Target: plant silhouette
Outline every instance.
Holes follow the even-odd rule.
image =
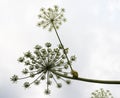
[[[18,58],[18,60],[20,63],[24,63],[25,67],[22,71],[23,75],[25,75],[26,76],[21,78],[17,75],[13,75],[11,78],[11,81],[16,82],[19,80],[31,78],[33,78],[33,81],[31,82],[27,81],[22,85],[26,88],[29,88],[32,84],[39,85],[41,81],[46,81],[46,85],[45,94],[50,94],[51,90],[49,88],[54,82],[58,88],[61,88],[62,86],[61,80],[65,82],[67,83],[65,84],[70,84],[71,82],[71,80],[76,80],[80,81],[93,83],[108,84],[120,84],[120,81],[112,80],[100,80],[84,78],[79,76],[77,71],[72,67],[72,63],[76,60],[76,56],[74,55],[70,57],[68,56],[69,50],[69,48],[66,48],[63,44],[60,38],[58,31],[63,22],[66,22],[66,18],[64,17],[65,9],[63,8],[59,8],[59,7],[55,5],[53,8],[47,8],[49,9],[41,8],[40,13],[38,16],[40,21],[37,23],[38,27],[42,27],[43,29],[47,29],[51,32],[53,30],[54,30],[59,41],[59,45],[57,45],[57,47],[53,49],[52,47],[52,43],[49,42],[45,43],[45,47],[43,47],[40,45],[36,45],[33,52],[29,51],[25,52],[23,56]],[[98,90],[92,93],[92,97],[90,98],[114,98],[112,97],[99,97],[103,94],[106,94],[103,96],[107,96],[108,92],[106,92],[102,89],[101,88],[99,92]],[[110,96],[110,93],[109,94]]]

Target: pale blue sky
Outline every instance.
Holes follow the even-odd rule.
[[[0,98],[74,98],[90,98],[91,92],[95,90],[100,88],[109,89],[112,93],[115,98],[119,98],[120,85],[112,85],[94,84],[76,81],[73,81],[70,86],[63,84],[63,89],[58,89],[53,85],[51,89],[52,91],[51,95],[47,96],[43,94],[45,87],[44,83],[37,87],[33,85],[30,89],[26,90],[22,87],[23,80],[13,85],[9,78],[14,74],[18,74],[21,75],[21,71],[23,66],[17,62],[17,58],[23,54],[26,50],[32,50],[35,45],[38,44],[44,45],[45,42],[50,41],[56,46],[58,42],[54,32],[50,32],[50,33],[46,30],[41,29],[36,26],[38,19],[37,15],[39,14],[39,9],[42,7],[51,7],[54,5],[58,5],[66,9],[66,13],[65,15],[68,21],[61,26],[58,32],[65,46],[70,48],[70,54],[77,56],[77,60],[74,64],[73,67],[78,70],[81,77],[93,78],[98,79],[113,79],[120,80],[120,21],[120,0],[0,0],[0,59]]]

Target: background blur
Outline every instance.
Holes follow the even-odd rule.
[[[90,98],[91,93],[95,90],[100,88],[104,88],[105,90],[109,89],[115,98],[120,98],[120,85],[110,85],[96,84],[77,81],[72,81],[72,85],[68,86],[64,84],[62,89],[58,89],[53,85],[51,89],[51,94],[47,96],[43,93],[46,86],[44,83],[39,86],[33,86],[29,89],[24,89],[22,85],[23,85],[23,81],[19,81],[16,85],[11,83],[10,78],[13,74],[21,75],[21,71],[24,65],[17,63],[17,58],[23,55],[23,53],[29,50],[32,50],[36,44],[44,45],[44,43],[49,41],[53,43],[53,46],[55,46],[59,43],[54,32],[49,32],[40,28],[39,29],[36,25],[39,20],[37,16],[41,7],[51,7],[54,5],[58,5],[61,7],[65,7],[66,11],[65,15],[68,21],[61,26],[58,32],[65,46],[69,47],[71,56],[75,54],[77,56],[77,60],[72,67],[78,71],[80,76],[82,77],[98,79],[105,79],[120,80],[120,0],[0,0],[0,98]]]

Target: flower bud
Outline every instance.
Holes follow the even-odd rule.
[[[74,78],[78,78],[78,72],[74,70],[72,70],[71,73],[73,77]]]

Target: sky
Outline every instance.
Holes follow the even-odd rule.
[[[120,38],[120,0],[61,0],[0,0],[0,58],[0,98],[74,98],[91,98],[91,93],[97,89],[102,88],[110,90],[114,97],[115,98],[119,98],[120,85],[109,85],[89,83],[84,82],[80,81],[72,81],[72,85],[68,86],[64,83],[62,88],[58,89],[53,85],[51,90],[51,94],[47,96],[43,93],[46,86],[45,87],[44,83],[37,87],[33,85],[30,89],[24,89],[22,85],[23,85],[23,81],[18,82],[17,84],[13,84],[10,80],[10,77],[14,74],[21,74],[21,69],[22,71],[23,66],[17,62],[17,58],[23,55],[24,51],[32,50],[36,44],[44,45],[44,43],[50,41],[55,47],[59,43],[56,37],[54,32],[49,32],[46,30],[41,29],[43,28],[38,28],[36,25],[38,21],[38,16],[40,8],[44,7],[48,8],[54,6],[52,5],[57,5],[66,9],[65,15],[68,21],[62,25],[58,31],[64,45],[70,49],[70,55],[76,55],[78,60],[74,63],[73,68],[79,72],[79,76],[88,78],[97,79],[120,80]]]

